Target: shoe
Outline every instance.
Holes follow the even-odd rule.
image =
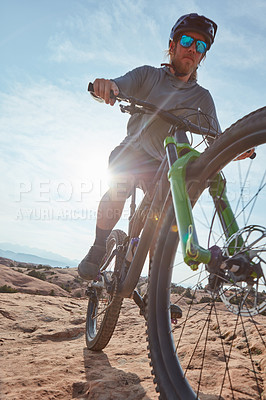
[[[97,276],[99,272],[101,263],[104,256],[106,252],[105,246],[93,245],[90,249],[88,253],[78,266],[78,272],[81,278],[85,280],[94,280]]]
[[[182,316],[182,310],[178,305],[174,304],[171,303],[170,307],[171,315],[171,320],[173,320],[180,319]]]

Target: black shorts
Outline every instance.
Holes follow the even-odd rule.
[[[112,151],[109,157],[109,171],[111,176],[111,180],[116,179],[120,176],[132,178],[134,179],[134,184],[141,189],[146,190],[152,182],[153,178],[161,164],[160,161],[155,159],[143,150],[136,150],[134,147],[126,145],[119,145]]]

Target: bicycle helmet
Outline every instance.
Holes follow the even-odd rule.
[[[171,31],[169,41],[169,45],[176,38],[177,34],[181,33],[185,31],[193,31],[197,32],[201,34],[206,38],[207,44],[207,50],[209,50],[214,41],[217,29],[217,24],[204,16],[201,16],[196,13],[192,13],[190,14],[186,14],[179,18],[173,27]]]

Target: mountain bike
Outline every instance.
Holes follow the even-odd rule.
[[[164,142],[166,155],[159,168],[150,189],[146,192],[140,204],[136,207],[136,188],[132,191],[128,233],[114,229],[107,240],[106,251],[98,278],[88,285],[87,294],[89,298],[86,323],[86,342],[89,349],[99,351],[107,345],[114,331],[124,298],[133,298],[146,320],[149,356],[157,392],[160,399],[265,399],[266,384],[263,380],[263,370],[266,366],[265,344],[266,340],[265,318],[266,312],[265,243],[265,169],[264,154],[266,138],[266,107],[253,112],[238,121],[219,135],[214,129],[194,124],[188,119],[159,108],[152,104],[120,93],[117,97],[122,112],[132,114],[136,113],[149,114],[169,124],[169,135]],[[143,298],[136,289],[148,252],[150,257],[147,294]],[[188,137],[189,131],[202,139],[197,144],[207,148],[202,152],[196,150]],[[88,90],[93,93],[93,87],[91,83]]]

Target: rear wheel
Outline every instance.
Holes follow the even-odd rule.
[[[102,272],[102,280],[90,283],[87,292],[89,299],[87,311],[86,328],[86,342],[88,349],[98,351],[106,347],[110,340],[114,331],[119,315],[123,300],[123,298],[117,294],[117,290],[119,277],[124,258],[123,245],[126,235],[123,231],[119,230],[112,231],[107,240],[106,249],[107,247],[106,260],[112,253],[114,255],[105,271]]]
[[[216,245],[220,247],[224,255],[242,254],[246,257],[249,264],[257,273],[252,276],[238,276],[231,272],[210,275],[204,265],[196,272],[191,272],[189,267],[183,263],[178,246],[178,237],[173,208],[169,210],[158,239],[150,275],[148,294],[148,336],[151,361],[160,399],[239,399],[264,399],[266,388],[265,376],[266,360],[265,345],[266,341],[265,314],[266,303],[265,226],[265,171],[266,107],[247,116],[233,125],[208,149],[190,167],[187,174],[188,185],[192,204],[196,204],[193,211],[200,244],[206,248]],[[227,177],[227,195],[240,229],[229,239],[223,229],[214,210],[212,198],[204,190],[221,169]],[[178,304],[183,310],[183,317],[173,324],[170,315],[170,303]],[[233,161],[238,155],[255,146],[257,158]],[[242,245],[232,252],[232,242],[237,242],[241,235]]]

